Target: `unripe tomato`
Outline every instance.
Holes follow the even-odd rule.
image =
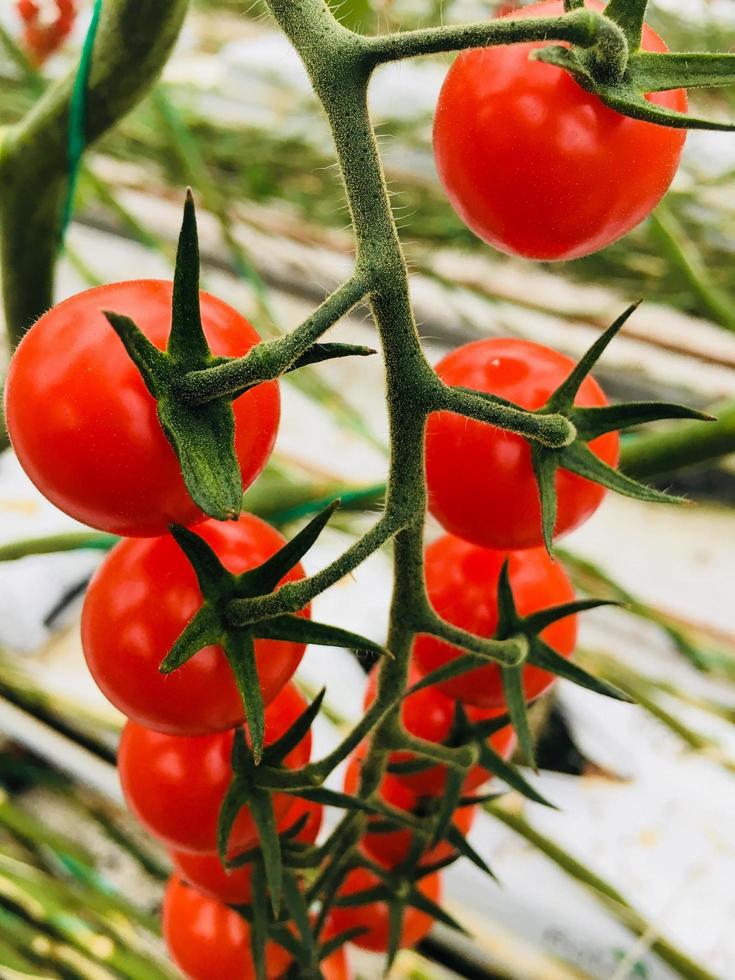
[[[408,859],[414,836],[409,828],[386,832],[372,832],[368,829],[361,838],[361,846],[368,855],[386,867],[396,867]],[[420,797],[392,774],[385,774],[381,782],[379,793],[385,802],[410,814],[419,812]],[[344,780],[344,791],[350,795],[356,795],[363,758],[359,750],[351,758]],[[426,851],[421,857],[420,864],[426,867],[449,857],[455,849],[447,840],[443,840]],[[453,818],[453,823],[463,836],[467,836],[476,815],[477,807],[458,807]],[[375,817],[376,821],[383,821],[383,817]]]
[[[201,735],[234,727],[244,720],[243,702],[221,646],[206,647],[170,675],[161,674],[159,666],[203,602],[195,571],[170,534],[155,538],[124,540],[113,549],[94,577],[85,600],[82,621],[82,642],[89,670],[106,697],[130,719],[148,728],[174,735]],[[206,521],[196,531],[211,546],[226,569],[236,575],[263,563],[286,543],[282,535],[257,517],[244,513],[237,522]],[[256,662],[264,704],[269,705],[294,673],[306,648],[300,643],[259,639],[255,641]],[[293,581],[305,577],[300,563],[282,581]],[[308,608],[299,615],[309,616]]]
[[[426,440],[426,469],[431,512],[448,532],[488,548],[515,549],[535,547],[543,543],[540,499],[527,440],[489,424],[440,411],[429,416]],[[465,344],[442,359],[435,370],[446,385],[467,388],[500,396],[526,409],[540,409],[574,368],[573,360],[543,345],[512,338],[494,338]],[[581,525],[592,515],[604,498],[605,488],[560,468],[555,477],[558,506],[555,535],[560,536]],[[616,467],[619,457],[619,435],[613,431],[590,442],[588,447],[609,466]],[[589,375],[583,382],[574,404],[581,407],[597,407],[609,404],[597,382]]]
[[[446,742],[451,732],[455,713],[455,703],[434,686],[417,691],[402,701],[402,721],[409,734],[438,744]],[[415,772],[405,772],[390,774],[392,778],[403,784],[417,795],[438,796],[443,794],[446,784],[446,766],[437,765]],[[488,740],[491,747],[504,758],[509,758],[515,746],[515,736],[512,728],[509,724],[492,735]],[[468,772],[463,787],[463,795],[470,795],[491,777],[487,770],[478,764]],[[368,678],[364,704],[366,710],[376,698],[380,664],[373,668]],[[493,716],[498,712],[467,706],[466,711],[470,722],[478,722]],[[391,754],[391,763],[409,762],[415,759],[414,753],[397,751]],[[411,687],[420,680],[422,674],[412,660],[409,670],[408,682]]]
[[[11,361],[5,392],[7,430],[21,465],[44,496],[66,513],[89,526],[124,536],[164,535],[171,522],[189,526],[205,518],[186,491],[178,460],[159,423],[155,402],[130,357],[102,313],[109,310],[132,318],[151,343],[164,350],[171,330],[172,282],[162,281],[132,281],[94,288],[60,303],[39,319],[22,340]],[[277,382],[267,382],[247,391],[233,403],[236,427],[236,449],[245,489],[259,476],[273,448],[280,415],[280,398]],[[214,355],[236,357],[245,355],[260,339],[253,327],[229,305],[206,293],[201,293],[201,315],[207,340]]]
[[[351,941],[359,947],[377,952],[387,952],[389,940],[389,911],[385,902],[375,902],[368,905],[356,907],[334,907],[331,912],[331,923],[337,933],[359,926],[367,930]],[[433,920],[429,915],[409,906],[405,911],[400,946],[406,948],[414,946],[427,935],[433,924]],[[339,895],[350,895],[374,887],[380,883],[378,878],[371,872],[361,867],[349,872],[339,891]],[[423,878],[418,884],[418,890],[431,900],[438,902],[441,894],[441,879],[438,873]]]
[[[544,43],[521,43],[474,49],[460,54],[448,73],[438,100],[434,126],[434,150],[438,173],[454,210],[475,234],[501,251],[538,260],[567,260],[589,255],[622,237],[649,215],[667,191],[678,167],[687,132],[625,117],[604,105],[597,96],[585,90],[564,69],[528,59]],[[551,17],[563,14],[563,0],[547,0],[513,12],[513,17]],[[684,113],[688,104],[686,92],[680,89],[648,95],[650,102]],[[650,27],[644,26],[643,49],[663,53],[668,47]],[[587,0],[587,7],[602,11],[603,5],[596,0]]]
[[[575,597],[572,586],[561,565],[550,558],[543,548],[507,553],[480,548],[447,534],[432,544],[426,551],[426,573],[429,598],[434,609],[450,623],[483,637],[493,637],[498,618],[497,585],[504,561],[508,558],[510,581],[518,613],[525,615],[572,601]],[[489,664],[436,685],[446,694],[468,704],[495,710],[505,710],[501,668],[495,664]],[[462,650],[434,637],[422,635],[414,643],[413,654],[420,669],[425,675],[463,654]],[[577,616],[570,616],[546,628],[540,636],[561,656],[570,657],[575,647],[577,632]],[[523,683],[526,700],[531,701],[544,692],[554,681],[554,675],[533,665],[523,667]]]
[[[171,849],[170,854],[177,874],[203,893],[227,904],[248,904],[252,897],[252,872],[253,864],[249,863],[232,870],[225,869],[218,854],[201,854]],[[295,797],[287,818],[286,832],[306,815],[308,820],[293,840],[303,844],[313,844],[316,840],[322,822],[323,806]]]
[[[191,980],[255,980],[256,973],[251,951],[250,929],[247,920],[226,905],[200,892],[174,875],[169,881],[165,894],[163,908],[163,934],[169,954],[181,971]],[[267,975],[270,979],[282,976],[287,970],[291,961],[291,955],[274,941],[268,941],[265,950]]]
[[[120,778],[124,794],[130,808],[149,832],[174,849],[211,854],[217,850],[217,824],[219,812],[232,779],[231,756],[234,734],[232,730],[216,734],[187,738],[158,733],[129,721],[123,732],[118,759]],[[306,703],[293,684],[288,684],[267,710],[265,720],[265,745],[279,740],[306,707]],[[258,839],[257,828],[246,806],[236,818],[230,840],[232,852],[241,852],[255,845]],[[276,792],[272,797],[279,831],[288,826],[294,797]],[[311,737],[310,732],[285,759],[286,768],[296,769],[306,764],[310,758]]]

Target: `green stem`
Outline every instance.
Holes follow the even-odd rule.
[[[541,851],[570,876],[590,890],[623,925],[638,937],[652,936],[651,949],[680,976],[688,980],[716,980],[713,974],[701,967],[684,953],[658,935],[651,923],[632,907],[619,891],[548,838],[541,834],[520,815],[511,811],[501,803],[486,803],[486,811]]]
[[[58,236],[68,179],[68,133],[70,109],[76,71],[47,90],[22,122],[5,132],[0,154],[0,248],[2,260],[5,309],[11,343],[16,343],[35,319],[51,306]],[[99,27],[86,98],[86,145],[92,143],[132,108],[149,89],[172,50],[188,8],[188,0],[107,0]]]
[[[17,560],[32,555],[40,555],[79,550],[83,549],[106,550],[113,546],[118,539],[114,536],[92,531],[87,531],[67,533],[32,539],[25,539],[0,546],[0,562]]]

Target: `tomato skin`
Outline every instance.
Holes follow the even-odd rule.
[[[436,686],[421,690],[405,698],[402,704],[402,721],[407,731],[414,736],[439,744],[447,741],[453,725],[455,702],[446,696]],[[391,773],[389,777],[401,783],[417,795],[438,796],[443,795],[446,784],[446,766],[438,765],[416,772]],[[509,724],[488,738],[489,745],[504,758],[509,758],[515,746],[515,736],[512,728]],[[470,795],[491,777],[487,770],[478,764],[468,772],[462,791],[463,795]],[[378,663],[369,674],[364,703],[365,710],[375,701],[380,667]],[[478,722],[493,716],[498,713],[468,706],[466,710],[470,722]],[[414,753],[398,751],[391,754],[391,763],[414,761]],[[409,669],[408,683],[411,687],[420,680],[422,675],[417,666],[412,662]]]
[[[169,954],[181,971],[191,980],[255,980],[256,974],[251,952],[249,924],[242,916],[217,900],[203,894],[174,875],[169,881],[165,894],[163,908],[163,934]],[[290,954],[276,943],[270,940],[266,945],[266,968],[268,977],[274,978],[283,975],[291,963]]]
[[[149,832],[173,849],[211,854],[217,850],[217,822],[219,811],[232,778],[231,753],[234,737],[233,731],[189,738],[158,733],[130,721],[124,729],[119,750],[118,765],[121,783],[129,807]],[[266,711],[265,744],[271,744],[285,732],[306,707],[306,703],[293,684],[288,684]],[[246,806],[236,819],[230,841],[232,851],[245,851],[258,841],[257,829]],[[311,747],[310,732],[285,759],[286,768],[298,768],[309,762]],[[279,829],[283,830],[288,824],[294,797],[276,792],[273,802]]]
[[[426,439],[426,466],[430,511],[447,531],[483,547],[506,549],[533,548],[543,543],[540,500],[528,443],[521,437],[482,422],[440,411],[429,416]],[[536,343],[510,338],[493,338],[469,343],[448,354],[436,367],[438,375],[450,387],[464,387],[501,396],[526,409],[540,409],[574,368],[572,359]],[[603,501],[605,488],[560,468],[556,476],[558,510],[554,536],[564,535],[585,522]],[[608,465],[616,467],[619,459],[619,433],[612,432],[589,442],[589,448]],[[581,407],[601,407],[609,404],[597,382],[590,375],[584,380],[574,404]]]
[[[351,980],[352,976],[347,957],[346,952],[344,947],[340,947],[326,959],[322,961],[321,966],[323,980]]]
[[[368,930],[350,941],[359,947],[376,952],[387,952],[389,937],[389,920],[387,904],[381,902],[359,907],[345,907],[335,906],[331,912],[331,923],[336,932],[342,932],[357,926]],[[406,948],[414,946],[427,935],[433,924],[433,919],[428,915],[410,907],[405,910],[400,946]],[[339,891],[339,895],[350,895],[378,885],[380,880],[368,869],[358,868],[350,871]],[[418,884],[419,891],[431,900],[438,902],[441,894],[441,876],[437,873],[425,877]]]
[[[85,600],[82,621],[82,643],[89,670],[106,697],[129,718],[146,727],[169,734],[191,736],[226,730],[244,722],[244,709],[233,676],[221,647],[206,647],[171,675],[160,674],[159,666],[203,601],[194,570],[170,534],[155,538],[125,539],[112,550],[93,578]],[[236,575],[263,563],[286,543],[283,536],[254,515],[243,514],[237,522],[207,521],[197,527],[197,533],[212,547],[228,571]],[[256,639],[255,652],[264,704],[269,705],[294,673],[305,651],[304,644]],[[305,577],[302,565],[295,566],[282,581],[293,581]],[[299,615],[310,616],[308,608]]]
[[[226,904],[249,904],[252,898],[252,863],[230,871],[225,870],[218,854],[201,854],[183,851],[171,850],[170,855],[177,874],[201,892]],[[303,844],[313,844],[318,836],[323,816],[323,806],[295,797],[294,802],[288,813],[285,830],[292,826],[305,814],[309,817],[302,830],[296,835],[295,840]]]
[[[172,522],[189,526],[205,518],[186,490],[177,459],[158,421],[155,401],[146,389],[140,374],[101,311],[108,310],[130,316],[153,344],[164,350],[170,332],[172,282],[150,280],[120,283],[91,289],[60,303],[39,319],[22,340],[10,363],[5,395],[8,432],[19,461],[34,484],[57,507],[86,525],[124,536],[164,535]],[[260,474],[272,450],[280,418],[280,397],[277,382],[265,382],[235,400],[236,448],[245,488]],[[230,306],[206,293],[200,293],[202,320],[213,355],[241,357],[261,340],[252,326]]]
[[[427,588],[432,607],[449,622],[481,636],[493,637],[497,624],[497,584],[505,558],[509,559],[510,580],[518,612],[523,615],[572,601],[575,597],[573,588],[561,565],[550,558],[543,548],[507,553],[480,548],[447,534],[426,549]],[[437,685],[442,692],[465,703],[499,712],[505,710],[501,671],[497,665],[489,664]],[[414,642],[413,655],[422,673],[427,674],[460,655],[462,651],[434,637],[422,635]],[[570,657],[576,644],[577,616],[570,616],[550,626],[540,635],[554,650],[564,657]],[[532,665],[523,667],[523,682],[526,699],[531,702],[554,683],[554,675]]]
[[[539,42],[477,48],[460,54],[450,69],[439,96],[434,125],[434,151],[438,174],[453,208],[468,227],[484,241],[506,253],[538,260],[568,260],[588,255],[616,241],[645,219],[665,194],[676,173],[687,132],[624,117],[606,106],[560,68],[528,59],[532,51],[548,45]],[[513,17],[549,17],[563,14],[562,0],[547,0],[513,12]],[[679,112],[687,112],[687,93],[682,89],[649,95],[651,102]],[[656,53],[669,50],[659,36],[646,25],[642,48]],[[596,0],[587,0],[587,7],[601,11],[604,6]]]
[[[386,867],[393,868],[405,861],[410,853],[413,837],[411,831],[402,829],[389,832],[365,832],[361,839],[361,846],[368,855]],[[420,805],[420,796],[395,776],[389,773],[383,776],[379,791],[380,795],[385,802],[408,813],[416,813]],[[355,795],[358,788],[364,749],[358,749],[351,758],[344,779],[344,791],[350,795]],[[443,860],[454,852],[454,848],[445,839],[422,854],[420,865],[427,866]],[[464,836],[468,833],[476,815],[476,807],[461,807],[454,813],[453,824]]]

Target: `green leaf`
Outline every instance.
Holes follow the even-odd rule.
[[[511,788],[530,800],[553,809],[558,809],[537,791],[525,778],[517,767],[504,759],[486,743],[481,743],[479,747],[480,755],[480,764],[487,770],[507,784]]]
[[[616,687],[603,680],[597,678],[590,674],[574,663],[561,656],[540,638],[536,637],[531,642],[531,652],[528,660],[535,665],[569,681],[594,692],[624,702],[633,703],[633,699]]]
[[[273,556],[256,568],[249,571],[240,576],[240,583],[246,586],[252,595],[259,594],[265,595],[271,593],[288,572],[292,570],[310,549],[319,537],[333,514],[341,502],[337,499],[331,502]]]
[[[678,404],[658,402],[630,402],[594,408],[575,408],[571,415],[571,420],[577,429],[580,440],[587,442],[607,433],[661,420],[684,419],[707,422],[717,420],[707,413]]]
[[[619,25],[625,34],[631,51],[636,51],[641,46],[643,26],[648,0],[610,0],[604,11],[604,15]]]
[[[258,675],[254,641],[252,636],[247,631],[230,629],[226,634],[223,643],[224,651],[233,674],[244,706],[252,748],[253,759],[256,766],[260,764],[263,757],[265,732],[265,711],[262,692]]]
[[[283,871],[280,839],[271,794],[261,790],[256,790],[252,793],[249,803],[249,809],[257,829],[271,904],[274,916],[279,917],[283,880]]]
[[[201,322],[199,288],[200,263],[196,214],[192,192],[188,188],[178,246],[174,278],[172,310],[172,324],[168,343],[167,352],[174,360],[182,373],[210,366],[211,355]]]
[[[306,366],[330,360],[352,356],[370,356],[378,353],[375,349],[365,346],[340,343],[318,343],[313,345],[289,367],[288,373]]]
[[[250,926],[250,937],[251,953],[255,968],[256,980],[267,980],[266,958],[265,951],[268,938],[268,920],[267,913],[268,901],[266,881],[262,862],[258,860],[253,865],[252,880],[252,894]]]
[[[276,765],[282,762],[305,738],[320,710],[327,688],[323,688],[308,706],[296,719],[286,732],[276,741],[270,744],[265,753],[265,760],[268,765]]]
[[[551,554],[553,547],[553,536],[557,518],[557,499],[556,486],[557,460],[555,454],[534,442],[531,446],[532,463],[540,500],[543,539],[547,552]]]
[[[628,320],[637,309],[640,303],[636,303],[628,307],[615,321],[593,344],[573,369],[565,380],[552,395],[545,407],[547,411],[569,413],[573,409],[574,401],[582,384],[609,345]]]
[[[180,525],[172,524],[169,531],[179,547],[183,552],[196,574],[199,586],[204,598],[216,603],[220,599],[222,592],[232,588],[233,576],[224,568],[212,547],[201,537],[194,532]]]
[[[712,87],[735,85],[735,53],[723,53],[685,52],[681,53],[669,52],[664,53],[640,51],[632,55],[629,60],[627,76],[633,86],[642,92],[655,92],[683,88]]]
[[[446,840],[459,854],[472,862],[475,866],[495,880],[498,880],[490,867],[472,846],[466,838],[456,826],[450,825],[447,831]]]
[[[384,648],[368,638],[341,628],[313,621],[303,617],[292,615],[286,615],[257,623],[255,627],[259,636],[265,639],[277,640],[361,650],[382,654],[386,653]]]
[[[178,638],[160,666],[161,673],[170,674],[186,663],[199,652],[207,646],[219,644],[221,640],[221,626],[218,615],[209,607],[204,605],[195,615]]]
[[[527,708],[523,686],[523,667],[506,667],[501,670],[505,700],[521,750],[531,768],[536,769],[535,752],[528,720]]]
[[[664,493],[654,488],[646,486],[607,465],[583,443],[576,443],[560,451],[560,463],[565,469],[622,495],[646,502],[676,504],[686,503],[685,499]]]
[[[523,621],[524,629],[530,634],[539,634],[549,626],[570,616],[602,607],[618,607],[622,604],[614,600],[596,599],[582,599],[544,609],[525,617]]]

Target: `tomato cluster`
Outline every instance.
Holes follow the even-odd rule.
[[[17,0],[16,8],[23,23],[23,39],[29,55],[36,64],[40,65],[63,44],[73,28],[77,11],[76,0]]]

